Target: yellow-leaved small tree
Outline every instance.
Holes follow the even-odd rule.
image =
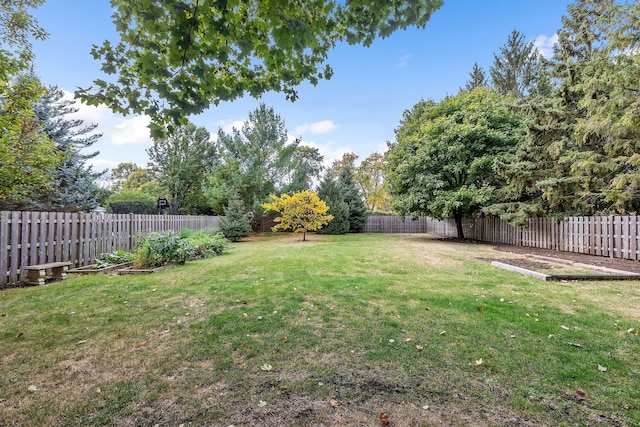
[[[272,229],[273,231],[282,230],[290,230],[296,233],[303,233],[303,241],[306,241],[306,231],[314,231],[319,229],[333,219],[333,216],[326,214],[329,208],[325,202],[319,198],[317,193],[309,190],[304,190],[291,195],[285,194],[279,197],[274,194],[270,195],[271,202],[262,204],[262,207],[279,213],[281,215],[274,219],[277,224]]]

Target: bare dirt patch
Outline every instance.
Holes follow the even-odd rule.
[[[562,259],[569,260],[586,264],[610,268],[635,273],[640,273],[640,262],[638,261],[583,254],[546,249],[507,245],[492,246],[495,251],[521,255],[525,255],[530,254]]]

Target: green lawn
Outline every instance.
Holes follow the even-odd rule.
[[[640,282],[545,282],[488,266],[486,259],[507,257],[486,245],[452,243],[421,235],[385,235],[309,236],[305,243],[298,234],[269,234],[233,245],[222,257],[196,261],[147,276],[82,276],[43,286],[0,291],[0,425],[33,426],[51,425],[232,426],[377,426],[381,412],[387,414],[393,426],[471,425],[484,426],[637,426],[640,419]]]

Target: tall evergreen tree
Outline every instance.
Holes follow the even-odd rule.
[[[368,219],[368,212],[359,188],[354,179],[351,167],[348,166],[343,168],[338,177],[338,182],[342,195],[343,200],[348,207],[349,211],[349,232],[354,233],[359,233],[363,231]]]
[[[505,95],[510,94],[518,98],[522,98],[534,90],[538,78],[540,65],[539,52],[532,42],[527,43],[525,40],[525,35],[514,29],[509,36],[506,44],[500,48],[500,54],[494,54],[494,60],[493,64],[490,68],[491,79],[494,87],[498,92]]]
[[[531,215],[585,215],[615,212],[635,212],[639,210],[640,175],[636,153],[640,151],[638,98],[638,26],[640,9],[637,5],[621,5],[612,0],[580,0],[568,7],[568,16],[563,17],[563,28],[558,33],[559,39],[547,71],[550,79],[556,83],[549,97],[533,96],[522,105],[529,118],[527,131],[513,159],[500,169],[510,184],[503,189],[504,202],[487,210],[511,221],[522,223]]]
[[[86,162],[99,154],[99,152],[86,153],[82,151],[96,143],[102,134],[92,132],[96,129],[97,124],[84,125],[83,120],[67,118],[79,110],[73,106],[75,101],[64,99],[63,91],[54,86],[49,88],[34,106],[35,118],[42,127],[42,131],[55,145],[61,159],[53,174],[53,181],[49,191],[42,193],[32,193],[27,202],[27,208],[52,211],[88,211],[94,209],[98,204],[99,190],[95,182],[107,171],[96,172]]]
[[[326,174],[320,185],[318,193],[319,197],[326,202],[329,207],[327,214],[333,215],[333,220],[317,232],[321,234],[336,235],[344,234],[349,231],[349,208],[343,199],[343,195],[335,180],[332,179],[330,175]]]
[[[474,89],[481,86],[487,86],[488,82],[484,70],[475,62],[472,71],[469,73],[470,77],[466,82],[464,90],[470,92]]]

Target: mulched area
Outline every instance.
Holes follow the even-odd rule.
[[[532,254],[573,261],[593,265],[605,267],[635,273],[640,273],[640,261],[629,260],[599,256],[552,250],[519,246],[505,245],[498,245],[493,247],[497,251],[523,255]],[[535,263],[540,263],[540,260],[536,260]]]

